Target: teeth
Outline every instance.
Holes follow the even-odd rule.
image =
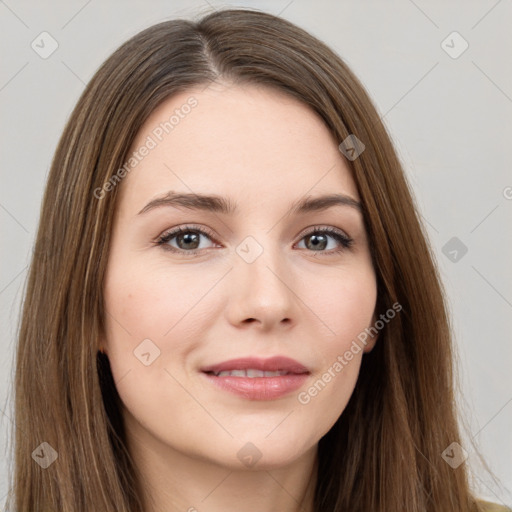
[[[234,370],[230,372],[228,371],[224,371],[219,373],[219,376],[224,376],[220,374],[225,374],[238,377],[244,377],[245,375],[245,371],[241,370]]]
[[[225,376],[244,377],[254,378],[265,377],[275,377],[288,374],[288,371],[263,371],[255,369],[248,369],[246,370],[242,370],[222,371],[215,374],[216,376],[221,377]]]

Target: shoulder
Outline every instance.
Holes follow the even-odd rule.
[[[479,505],[481,505],[482,509],[486,512],[512,512],[512,508],[505,506],[482,500],[478,500]]]

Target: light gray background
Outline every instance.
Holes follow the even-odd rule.
[[[414,191],[447,288],[453,320],[462,389],[459,401],[469,432],[500,481],[493,481],[470,450],[468,461],[477,473],[475,485],[480,497],[512,506],[512,350],[511,339],[512,285],[512,195],[511,150],[512,79],[510,51],[512,47],[512,7],[510,1],[326,1],[287,0],[222,3],[215,1],[116,1],[82,0],[45,2],[8,0],[0,2],[0,49],[1,160],[0,221],[1,230],[0,313],[3,350],[0,365],[0,501],[3,505],[8,486],[7,438],[12,428],[12,375],[18,314],[39,216],[39,210],[49,165],[64,124],[84,87],[100,64],[126,39],[150,25],[174,17],[192,17],[223,6],[246,6],[278,14],[305,28],[334,48],[348,63],[368,89],[397,146]],[[49,32],[60,46],[51,56],[43,60],[30,46],[43,30]],[[458,58],[451,58],[440,45],[455,30],[470,44]],[[444,245],[456,236],[469,250],[454,263],[443,252]],[[455,52],[463,47],[453,37],[446,42]]]

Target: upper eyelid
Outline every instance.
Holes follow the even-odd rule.
[[[185,224],[167,230],[157,237],[157,240],[170,236],[172,240],[173,238],[182,232],[187,231],[198,231],[202,234],[207,236],[217,243],[216,236],[210,229],[202,226],[190,224]],[[305,228],[301,231],[299,241],[306,236],[317,231],[331,230],[338,234],[343,235],[352,241],[352,237],[344,230],[338,227],[320,224],[316,224]]]
[[[165,231],[160,235],[159,234],[158,239],[168,236],[172,235],[172,237],[176,236],[182,232],[191,231],[197,231],[204,235],[214,239],[216,238],[215,234],[207,228],[199,226],[191,225],[181,225],[174,228],[171,228]]]

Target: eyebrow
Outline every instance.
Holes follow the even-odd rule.
[[[237,213],[238,209],[236,203],[225,197],[217,195],[208,195],[188,193],[182,193],[171,191],[164,195],[156,198],[151,201],[138,213],[139,215],[159,207],[181,207],[193,210],[199,210],[231,215]],[[330,194],[312,198],[310,196],[292,203],[290,207],[290,213],[295,215],[300,214],[323,211],[335,206],[347,206],[362,212],[361,203],[349,196],[342,194]]]

